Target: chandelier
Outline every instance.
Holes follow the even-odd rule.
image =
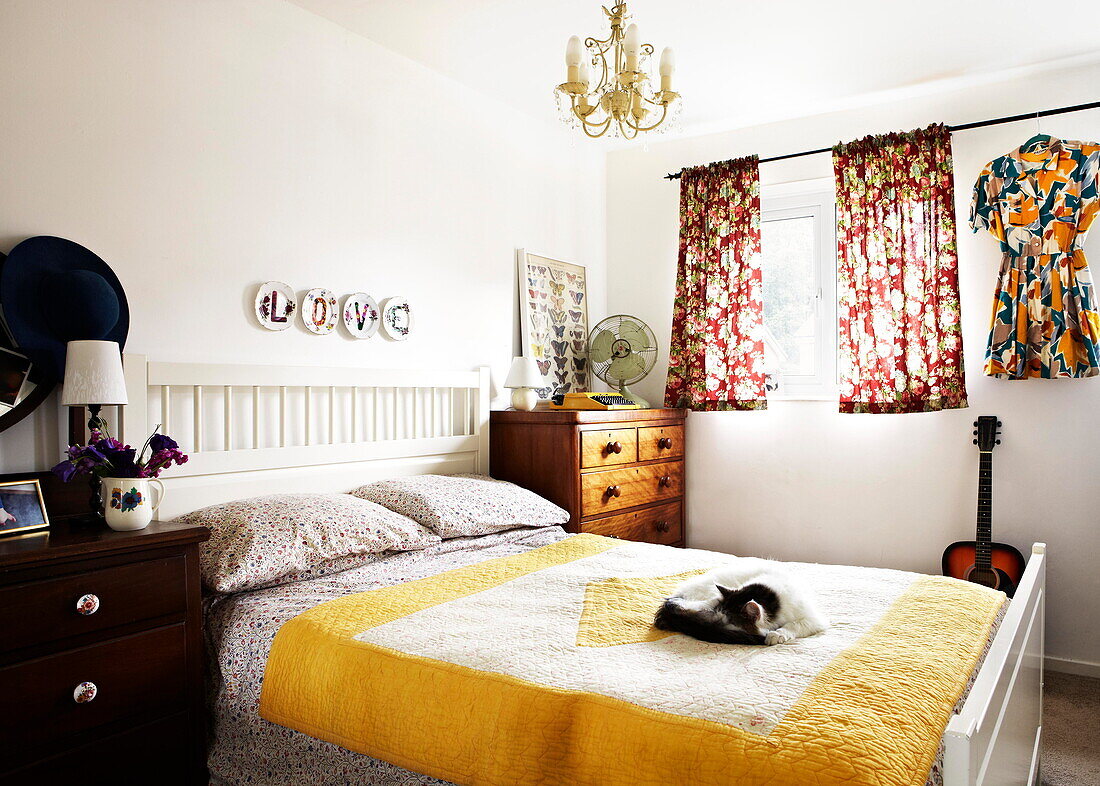
[[[580,126],[588,137],[597,138],[607,134],[633,139],[643,132],[653,131],[670,119],[679,107],[679,95],[670,88],[675,67],[672,49],[666,47],[662,52],[659,65],[660,89],[655,89],[650,82],[650,62],[654,49],[652,45],[640,43],[638,28],[633,22],[624,28],[628,16],[625,2],[604,9],[612,30],[606,39],[586,38],[582,47],[579,36],[569,38],[566,51],[567,79],[555,91],[563,120],[569,125]],[[590,78],[590,65],[599,77],[593,82]]]

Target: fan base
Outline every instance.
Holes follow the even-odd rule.
[[[640,407],[647,409],[652,407],[649,402],[643,398],[629,391],[626,385],[621,384],[619,388],[619,394],[630,399]]]

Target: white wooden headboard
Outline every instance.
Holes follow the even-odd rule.
[[[143,355],[123,356],[129,403],[111,419],[124,442],[139,447],[157,423],[191,456],[187,464],[165,471],[166,498],[157,515],[164,520],[207,505],[259,494],[300,491],[345,491],[380,477],[431,472],[488,472],[489,368],[472,371],[401,370],[150,362]]]

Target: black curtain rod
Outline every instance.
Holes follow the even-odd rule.
[[[955,132],[1014,122],[1067,113],[1100,108],[1100,100],[1087,103],[1053,109],[1038,111],[1034,113],[1019,114],[947,127],[950,132]],[[831,152],[833,147],[817,149],[759,159],[759,163],[765,163],[818,154]],[[674,180],[681,177],[682,172],[667,174],[664,179]]]

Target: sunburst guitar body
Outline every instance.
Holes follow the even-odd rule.
[[[1020,551],[1011,545],[992,541],[992,454],[994,446],[999,444],[998,429],[1001,424],[995,416],[981,416],[975,423],[974,442],[979,448],[979,470],[976,539],[971,541],[958,541],[945,548],[942,559],[942,570],[945,575],[973,582],[1002,591],[1012,598],[1025,568],[1025,560]]]

